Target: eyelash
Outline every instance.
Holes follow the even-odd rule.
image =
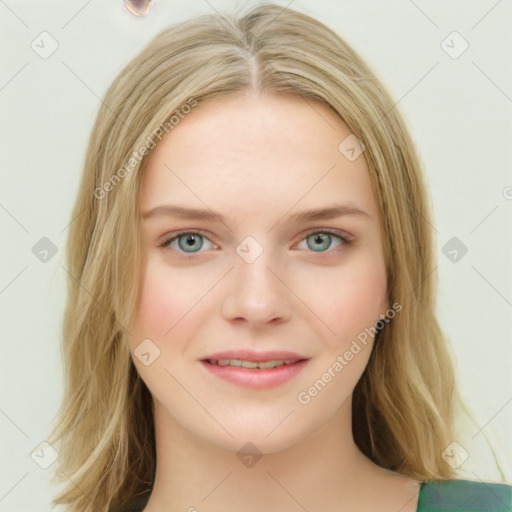
[[[315,234],[327,234],[340,239],[342,243],[338,247],[348,246],[352,243],[352,239],[347,236],[340,235],[339,233],[329,229],[320,230],[316,229],[306,233],[300,241],[300,242]],[[166,237],[159,245],[159,247],[165,250],[174,250],[169,247],[169,244],[174,240],[185,234],[198,235],[209,240],[208,236],[204,233],[200,231],[183,230],[174,233],[170,236]],[[320,257],[326,257],[335,256],[336,250],[337,248],[333,249],[327,249],[324,251],[316,251],[310,250],[308,251]],[[192,252],[188,253],[180,250],[176,250],[180,257],[189,258],[201,253],[202,251]]]

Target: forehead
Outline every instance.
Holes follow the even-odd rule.
[[[171,202],[210,208],[224,212],[228,215],[261,215],[265,212],[288,211],[296,204],[306,208],[313,208],[326,203],[349,201],[375,215],[376,209],[372,187],[364,154],[351,162],[339,149],[339,145],[351,132],[341,119],[327,106],[319,102],[290,95],[252,94],[213,100],[197,107],[184,117],[158,144],[149,157],[141,184],[140,201],[142,211]]]

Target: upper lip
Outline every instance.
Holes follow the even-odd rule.
[[[241,349],[227,351],[214,353],[201,359],[202,361],[211,360],[240,360],[254,362],[278,361],[291,360],[302,360],[307,358],[296,353],[288,351],[276,351],[256,352],[251,350]]]

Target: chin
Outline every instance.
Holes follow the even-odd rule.
[[[259,432],[254,430],[248,431],[241,431],[237,436],[233,431],[234,438],[227,436],[217,439],[207,439],[208,442],[215,444],[221,448],[235,452],[239,458],[245,455],[261,455],[272,454],[282,452],[300,443],[308,434],[282,432],[281,434],[273,433],[269,436],[267,432]]]

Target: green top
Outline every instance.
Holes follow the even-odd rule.
[[[481,512],[485,511],[512,512],[512,486],[505,484],[468,481],[470,480],[450,480],[452,481],[423,482],[420,491],[417,512]]]
[[[512,512],[512,486],[507,484],[480,482],[465,480],[451,480],[446,481],[423,482],[420,489],[417,512]],[[142,512],[149,499],[150,491],[134,498],[122,509],[111,509],[111,512]]]

